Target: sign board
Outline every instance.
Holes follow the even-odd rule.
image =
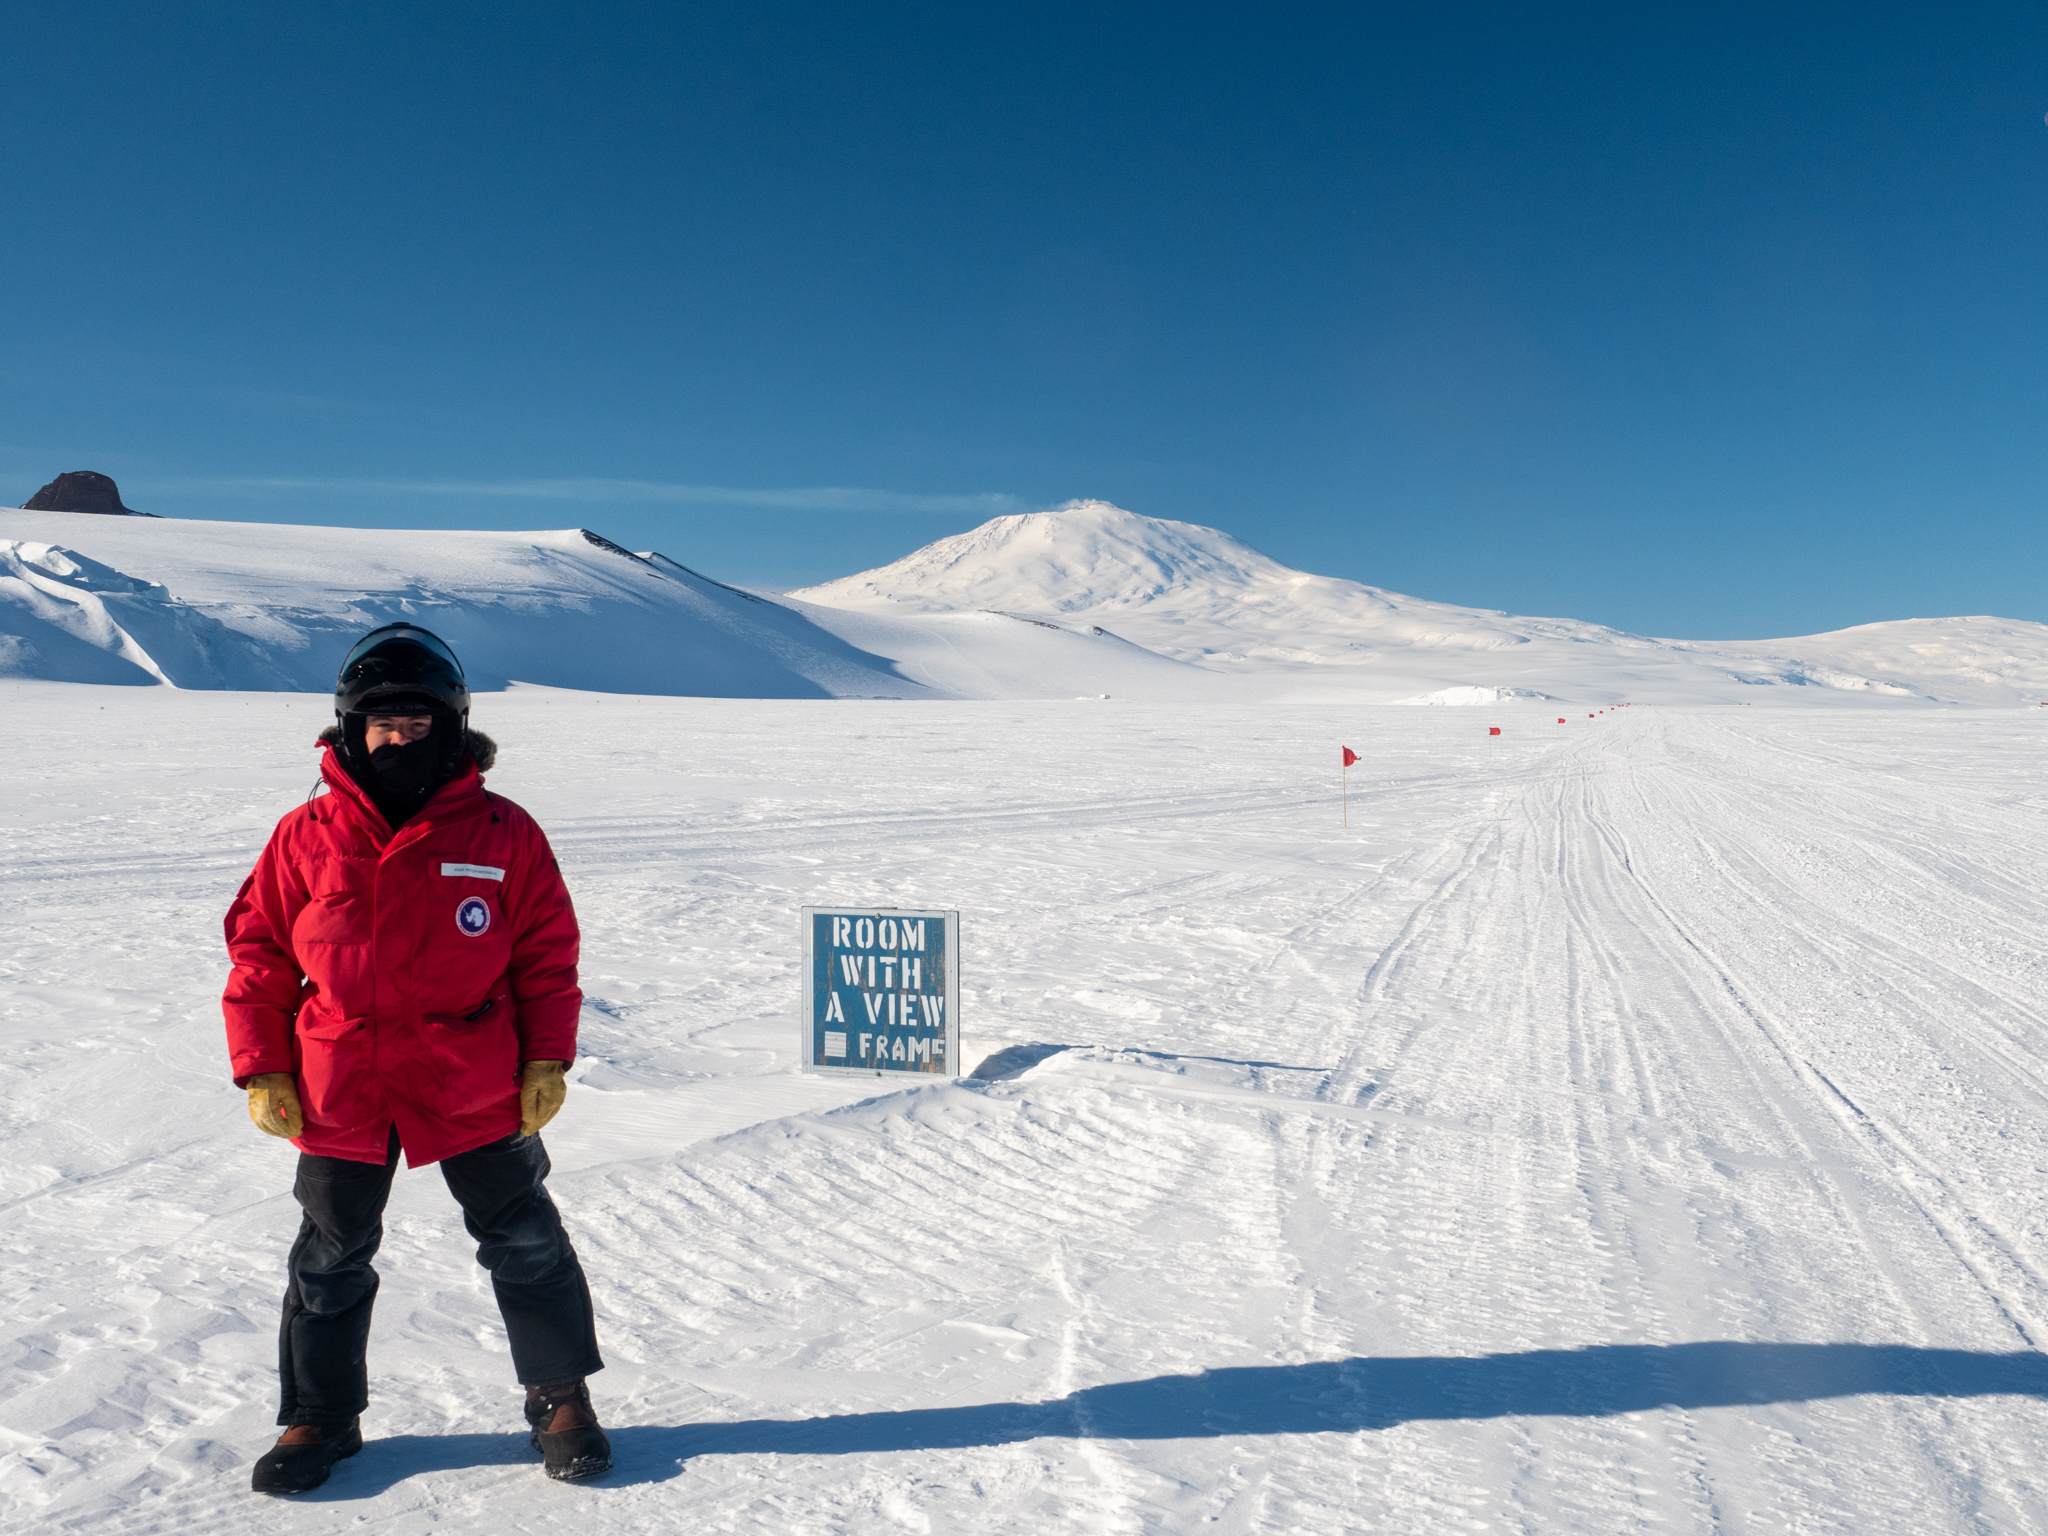
[[[957,1001],[958,911],[881,908],[807,908],[802,909],[805,1001],[802,1022],[802,1060],[805,1071],[864,1075],[919,1074],[958,1077],[961,1073]]]

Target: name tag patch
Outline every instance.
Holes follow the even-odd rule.
[[[497,867],[476,864],[444,862],[440,867],[440,874],[445,877],[463,877],[487,879],[502,882],[505,876],[505,870]]]

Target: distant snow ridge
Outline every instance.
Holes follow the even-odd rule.
[[[999,518],[879,568],[774,599],[718,582],[655,551],[636,553],[584,529],[530,532],[367,530],[0,510],[0,676],[206,688],[327,690],[349,641],[374,626],[405,619],[438,630],[463,657],[478,690],[527,683],[609,692],[764,698],[1023,699],[1481,705],[1536,702],[2034,705],[2048,697],[2048,625],[1988,617],[1912,619],[1793,639],[1725,643],[1657,639],[1580,621],[1459,607],[1286,567],[1214,528],[1142,516],[1097,500]]]
[[[1657,643],[1579,621],[1515,618],[1503,613],[1429,602],[1358,583],[1292,570],[1214,528],[1138,515],[1100,500],[1071,502],[1053,511],[1003,516],[965,533],[937,541],[885,567],[790,593],[801,601],[868,612],[927,613],[976,609],[1043,615],[1113,615],[1119,633],[1162,654],[1223,668],[1369,663],[1391,648],[1497,651],[1553,636],[1647,647]]]
[[[156,519],[81,520],[71,514],[0,510],[0,674],[74,681],[171,684],[180,688],[327,691],[349,642],[370,628],[403,619],[438,631],[464,659],[474,688],[497,689],[515,681],[603,691],[744,697],[931,696],[931,687],[903,677],[888,659],[860,650],[783,606],[708,580],[677,564],[644,558],[581,530],[529,534],[347,529]],[[90,555],[37,536],[54,532],[93,551]]]
[[[174,673],[186,686],[278,689],[292,686],[289,675],[272,662],[262,646],[205,613],[176,600],[162,583],[144,581],[55,544],[0,538],[0,675],[27,675],[65,681],[113,683],[172,683]]]
[[[844,607],[893,607],[925,612],[1023,607],[1039,613],[1149,604],[1173,594],[1237,589],[1302,577],[1215,529],[1134,514],[1099,500],[1073,501],[1053,511],[1001,516],[965,533],[938,540],[888,566],[792,593],[802,600]]]
[[[975,610],[1089,620],[1157,653],[1247,680],[1253,697],[1344,695],[1377,702],[1479,702],[1560,697],[1586,702],[1869,702],[1888,700],[2010,705],[2048,700],[2048,625],[1994,618],[1912,619],[1799,638],[1748,642],[1695,642],[1648,637],[1578,620],[1521,616],[1426,601],[1388,590],[1290,569],[1214,528],[1142,516],[1094,499],[1039,513],[1006,516],[925,547],[892,564],[789,594],[802,602],[867,614],[930,615]],[[1482,668],[1492,683],[1468,682]]]
[[[526,533],[377,530],[150,519],[83,519],[74,514],[0,509],[0,675],[59,681],[326,692],[350,643],[369,628],[402,619],[438,631],[464,659],[474,689],[495,690],[516,682],[606,692],[764,698],[1026,698],[1215,696],[1220,680],[1093,628],[981,613],[881,618],[772,599],[718,582],[657,552],[636,553],[585,529]]]
[[[1427,694],[1394,702],[1401,705],[1424,706],[1477,706],[1519,701],[1550,701],[1553,696],[1528,689],[1470,685],[1456,685]]]

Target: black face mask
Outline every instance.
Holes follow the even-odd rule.
[[[397,795],[415,795],[428,788],[436,778],[441,754],[440,729],[423,738],[402,744],[389,744],[376,748],[370,755],[371,766],[381,787]]]

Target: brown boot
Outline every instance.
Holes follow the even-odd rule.
[[[306,1491],[325,1483],[334,1463],[360,1452],[363,1444],[357,1419],[352,1419],[343,1424],[308,1424],[291,1426],[256,1463],[252,1478],[253,1491],[283,1495]]]
[[[554,1480],[578,1480],[602,1474],[611,1467],[611,1447],[591,1404],[584,1379],[547,1387],[528,1386],[524,1414],[533,1431],[531,1445],[543,1455],[547,1475]]]

